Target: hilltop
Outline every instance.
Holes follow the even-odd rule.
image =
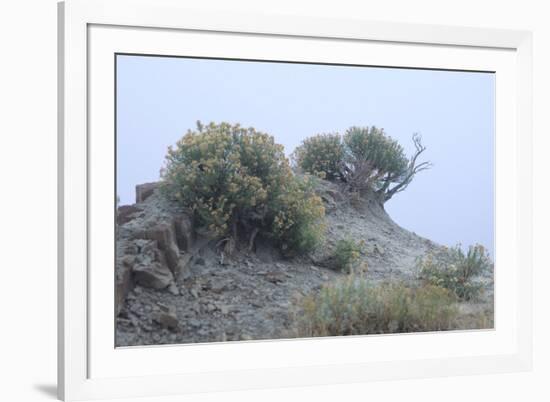
[[[192,218],[176,203],[163,196],[157,182],[136,186],[136,204],[118,207],[116,274],[117,282],[117,311],[116,346],[283,338],[295,336],[292,314],[299,314],[296,308],[301,298],[318,292],[324,285],[345,277],[348,273],[334,268],[331,259],[338,240],[351,238],[364,244],[359,257],[358,270],[372,283],[391,281],[418,283],[417,259],[429,253],[434,254],[446,250],[443,246],[400,227],[392,220],[375,194],[367,192],[360,197],[351,199],[340,184],[325,180],[317,180],[315,191],[323,201],[327,227],[323,246],[311,254],[287,257],[267,238],[258,237],[251,250],[244,244],[238,244],[231,257],[221,253],[218,241],[194,223]],[[483,299],[460,303],[460,310],[466,316],[489,311],[492,315],[492,271],[482,278],[485,290]],[[469,327],[466,319],[461,329]]]

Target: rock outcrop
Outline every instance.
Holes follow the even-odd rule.
[[[149,182],[151,183],[146,183],[139,185],[136,186],[136,204],[138,204],[142,203],[149,197],[157,190],[159,186],[159,182]]]
[[[169,288],[174,289],[175,281],[180,275],[185,274],[192,256],[195,236],[192,220],[188,215],[166,202],[158,192],[158,183],[148,183],[143,185],[136,186],[136,204],[119,206],[117,217],[117,258],[116,269],[117,315],[120,311],[124,300],[134,284],[158,290]]]

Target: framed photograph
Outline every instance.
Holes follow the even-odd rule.
[[[65,400],[155,396],[187,393],[530,370],[531,364],[531,191],[531,36],[530,32],[270,15],[246,15],[186,8],[179,1],[68,0],[59,5],[59,397]]]

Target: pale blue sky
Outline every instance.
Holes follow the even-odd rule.
[[[349,126],[374,125],[381,127],[404,146],[408,153],[412,152],[411,134],[420,132],[427,149],[424,156],[435,164],[432,169],[417,176],[407,190],[397,195],[386,204],[386,209],[395,221],[405,228],[445,245],[481,243],[493,251],[494,152],[494,119],[495,85],[494,74],[482,73],[276,63],[133,56],[117,56],[117,191],[122,204],[134,203],[135,184],[157,180],[168,146],[173,144],[200,120],[205,123],[227,121],[270,133],[284,146],[288,155],[306,137],[323,132],[344,132]]]

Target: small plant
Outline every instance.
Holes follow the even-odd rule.
[[[328,180],[333,180],[341,177],[344,157],[344,149],[341,136],[338,134],[319,134],[312,137],[307,138],[303,141],[302,145],[296,148],[292,156],[295,165],[299,167],[305,172],[320,176]]]
[[[335,268],[350,273],[352,272],[362,253],[364,248],[364,241],[357,242],[352,239],[342,239],[337,241],[333,256]]]
[[[260,233],[275,237],[289,249],[295,247],[300,251],[305,251],[317,244],[317,233],[313,234],[313,227],[319,224],[318,231],[322,228],[324,213],[321,200],[304,186],[293,174],[282,145],[276,144],[273,137],[253,129],[225,123],[204,125],[197,121],[197,129],[189,132],[168,150],[165,167],[161,173],[164,194],[192,212],[198,224],[208,229],[213,236],[221,238],[227,252],[231,253],[240,238],[248,236],[249,249],[253,247],[255,237]]]
[[[294,321],[297,336],[333,336],[443,330],[454,329],[459,312],[454,294],[446,289],[431,285],[416,288],[407,286],[402,283],[384,283],[376,285],[370,285],[365,278],[350,275],[345,278],[323,287],[318,294],[304,297],[301,301]]]
[[[483,289],[483,284],[476,280],[476,277],[492,269],[492,263],[485,248],[481,245],[469,246],[468,251],[465,253],[459,245],[452,248],[429,254],[418,260],[417,265],[420,277],[425,283],[444,287],[452,291],[460,298],[466,300],[474,299],[480,295]]]

